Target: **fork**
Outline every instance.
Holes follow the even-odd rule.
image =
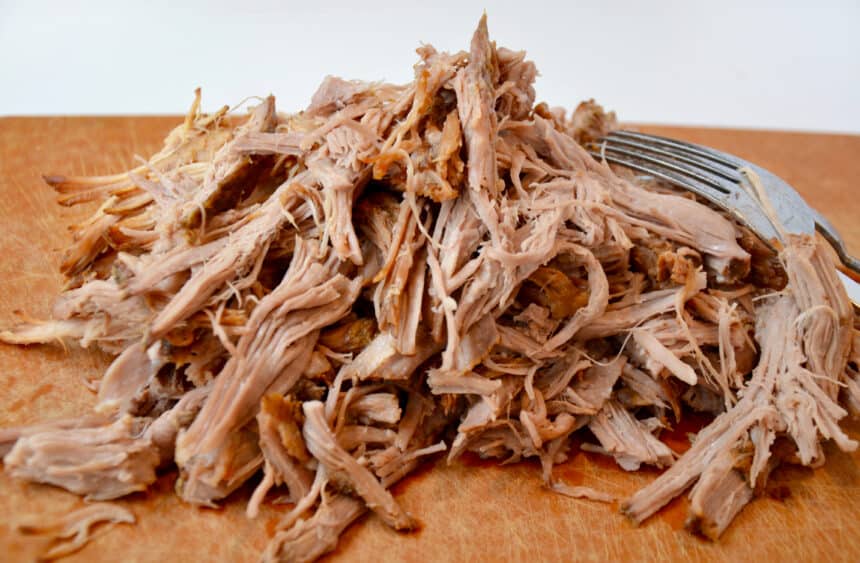
[[[817,231],[830,243],[850,276],[839,273],[855,305],[860,307],[860,284],[850,278],[860,278],[860,260],[851,255],[837,230],[823,216],[808,205],[788,183],[767,170],[733,155],[707,147],[678,140],[635,132],[617,130],[588,145],[587,149],[595,158],[623,166],[665,181],[701,196],[727,212],[750,229],[772,248],[776,248],[774,241],[782,241],[783,232],[813,235]],[[749,177],[748,170],[756,174],[764,191],[764,198],[756,190]]]

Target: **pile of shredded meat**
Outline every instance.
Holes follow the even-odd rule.
[[[829,254],[810,237],[788,237],[778,257],[746,230],[696,199],[593,159],[581,146],[616,126],[615,117],[590,100],[572,114],[535,102],[536,67],[522,53],[494,46],[482,18],[468,52],[443,53],[422,45],[413,83],[401,86],[326,78],[305,111],[281,115],[271,95],[241,118],[227,111],[201,113],[199,92],[184,122],[169,134],[162,150],[134,170],[105,177],[46,177],[65,205],[101,202],[91,219],[74,227],[74,239],[61,264],[68,281],[48,321],[20,324],[1,332],[2,341],[19,344],[71,341],[116,355],[98,386],[98,402],[93,415],[2,431],[0,441],[6,471],[18,478],[55,485],[91,499],[109,500],[147,489],[160,471],[179,468],[178,494],[190,504],[214,506],[249,479],[257,484],[246,511],[253,518],[266,498],[281,494],[293,503],[262,556],[267,560],[311,561],[335,547],[341,532],[368,509],[396,530],[410,530],[416,521],[393,498],[390,487],[431,455],[444,452],[450,462],[467,452],[498,460],[540,459],[546,484],[563,494],[605,501],[605,493],[554,479],[552,467],[570,456],[575,443],[612,457],[630,472],[644,464],[666,469],[661,476],[621,504],[621,510],[637,524],[689,490],[689,529],[716,539],[781,463],[822,464],[825,439],[850,452],[858,446],[838,426],[843,416],[860,412],[860,330]],[[658,439],[690,409],[715,415],[682,456]]]

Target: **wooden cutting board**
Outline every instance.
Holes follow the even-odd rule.
[[[397,499],[423,523],[419,532],[406,535],[390,531],[374,516],[366,516],[346,532],[332,560],[419,561],[525,560],[536,561],[603,560],[726,560],[737,561],[802,560],[860,561],[860,453],[845,454],[828,444],[826,465],[819,469],[783,468],[772,477],[772,493],[791,493],[782,500],[766,497],[749,504],[717,544],[699,540],[682,531],[686,501],[677,501],[640,528],[634,528],[610,506],[565,498],[542,489],[538,466],[528,463],[505,467],[467,460],[447,467],[443,461],[396,486]],[[176,117],[3,118],[0,125],[0,324],[11,323],[18,311],[38,318],[46,316],[62,282],[58,267],[61,252],[69,240],[67,226],[85,217],[90,210],[57,206],[54,194],[40,180],[40,173],[105,174],[129,169],[135,155],[148,155],[157,150],[166,132],[179,121]],[[149,492],[119,502],[137,515],[137,526],[117,526],[68,559],[75,561],[255,561],[284,507],[266,505],[257,521],[246,520],[243,510],[250,489],[243,488],[228,499],[221,511],[183,505],[172,493],[175,474],[164,475]],[[641,129],[715,146],[758,163],[788,180],[838,227],[855,253],[860,253],[860,137],[852,136],[658,127]],[[82,382],[101,375],[110,358],[97,352],[47,346],[22,349],[0,344],[0,427],[86,413],[95,400]],[[15,482],[0,471],[0,561],[31,560],[38,551],[40,542],[14,533],[16,523],[50,520],[83,503],[76,496],[51,487]],[[656,471],[627,474],[600,456],[578,453],[556,473],[571,484],[583,484],[624,497],[655,478]],[[846,423],[853,438],[860,438],[860,424]],[[675,434],[674,446],[684,441],[682,433]]]

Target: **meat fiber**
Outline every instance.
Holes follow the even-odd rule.
[[[552,468],[578,448],[608,456],[628,471],[648,465],[665,471],[621,504],[621,511],[638,524],[689,490],[688,529],[715,540],[761,491],[770,472],[781,463],[822,464],[828,439],[847,452],[858,446],[838,425],[845,416],[860,413],[860,326],[826,250],[810,237],[786,235],[779,256],[731,218],[690,195],[594,159],[582,146],[617,127],[615,116],[589,100],[570,114],[535,100],[536,67],[523,53],[495,46],[482,17],[467,52],[443,53],[423,44],[413,82],[403,86],[326,77],[304,112],[280,114],[271,95],[242,117],[225,109],[203,114],[198,91],[185,121],[170,133],[160,151],[132,171],[98,178],[46,176],[64,204],[98,203],[93,216],[75,226],[61,268],[68,283],[54,304],[51,320],[31,320],[0,330],[0,340],[19,345],[60,342],[95,345],[115,357],[97,388],[95,414],[0,430],[5,469],[16,478],[58,486],[91,499],[112,499],[147,489],[162,471],[179,470],[176,493],[190,504],[209,506],[246,499],[250,519],[275,496],[294,505],[277,520],[263,560],[308,562],[334,549],[343,531],[368,511],[395,530],[412,530],[417,520],[401,507],[390,488],[427,458],[445,452],[450,464],[466,452],[507,462],[536,458],[548,489],[570,497],[613,503],[616,495],[554,479]],[[61,555],[81,546],[94,522],[134,520],[124,511],[95,504],[58,524],[31,530],[73,540],[47,554]],[[660,437],[692,410],[714,415],[686,452],[674,452]]]
[[[317,247],[310,243],[299,242],[296,247],[291,265],[280,284],[257,305],[229,360],[215,379],[212,390],[200,413],[188,430],[182,433],[177,440],[176,460],[183,474],[183,497],[190,502],[209,504],[227,494],[240,484],[228,469],[235,467],[223,460],[235,443],[235,436],[255,415],[265,392],[287,393],[294,387],[308,363],[310,352],[322,327],[332,324],[346,314],[357,295],[359,284],[337,273],[338,261],[332,256],[325,258],[319,256]]]
[[[39,536],[49,540],[45,550],[40,555],[40,560],[49,560],[59,558],[76,552],[89,542],[94,536],[92,529],[100,524],[110,526],[120,523],[134,524],[136,520],[134,514],[122,507],[108,503],[94,503],[82,508],[78,509],[52,521],[17,525],[18,531],[25,535]]]
[[[13,476],[33,481],[52,484],[95,500],[104,500],[118,498],[137,491],[143,491],[156,480],[155,470],[160,462],[159,450],[145,432],[147,421],[126,415],[113,423],[85,428],[63,428],[44,431],[19,438],[8,454],[3,459],[6,470]]]

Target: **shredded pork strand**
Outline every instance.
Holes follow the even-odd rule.
[[[134,514],[127,509],[115,504],[107,503],[93,503],[64,515],[56,520],[29,524],[18,524],[17,528],[19,532],[25,535],[42,537],[48,540],[48,544],[39,556],[40,560],[50,560],[60,558],[78,551],[98,535],[108,531],[103,527],[94,533],[93,528],[101,524],[109,527],[121,523],[135,524],[136,520]]]
[[[397,85],[326,78],[304,112],[280,114],[271,95],[244,115],[201,112],[199,90],[185,121],[169,134],[162,150],[128,172],[94,178],[46,176],[65,205],[100,202],[92,218],[72,227],[73,241],[60,266],[68,281],[48,320],[30,320],[0,330],[0,340],[13,344],[68,342],[98,347],[116,357],[99,384],[95,414],[0,431],[5,470],[16,478],[56,485],[91,499],[111,499],[148,489],[160,471],[178,468],[177,492],[186,502],[213,507],[250,479],[257,483],[246,509],[252,519],[275,497],[293,502],[262,555],[266,561],[310,561],[335,548],[343,531],[368,510],[397,531],[416,527],[389,489],[427,457],[445,452],[449,463],[466,452],[503,461],[538,458],[547,488],[568,497],[614,502],[616,496],[553,479],[553,467],[578,447],[610,456],[627,471],[645,464],[666,470],[620,506],[637,524],[689,489],[689,529],[715,540],[759,491],[777,463],[822,464],[826,439],[848,452],[858,446],[838,425],[847,414],[860,412],[860,338],[856,317],[828,254],[810,237],[788,235],[778,256],[763,245],[750,254],[749,232],[696,198],[592,158],[582,145],[618,126],[614,115],[588,100],[571,114],[535,101],[536,66],[521,53],[495,46],[482,17],[468,50],[450,54],[422,45],[413,83]],[[84,543],[96,521],[133,522],[126,511],[98,503],[76,512],[57,525],[24,530],[73,539],[52,548],[47,557],[66,555]],[[686,453],[674,452],[660,437],[691,409],[715,414]],[[766,287],[759,279],[762,271],[774,272]]]

